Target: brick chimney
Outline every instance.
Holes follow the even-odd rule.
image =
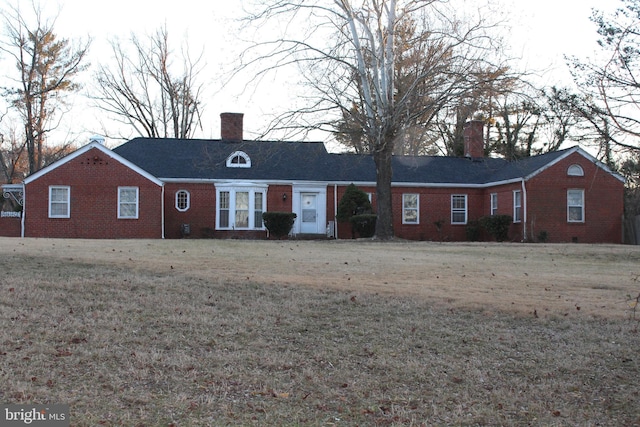
[[[484,157],[484,121],[480,120],[472,120],[465,123],[464,130],[464,156],[472,158],[480,158]]]
[[[243,139],[243,113],[220,113],[221,121],[221,139],[224,140],[236,142],[241,142]]]

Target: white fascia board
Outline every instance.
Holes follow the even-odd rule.
[[[626,182],[625,178],[613,171],[603,163],[598,160],[580,147],[578,146],[574,146],[561,156],[550,162],[545,165],[537,170],[526,176],[522,178],[527,181],[566,158],[573,153],[577,153],[581,155],[601,169],[610,174],[615,178],[619,180],[624,183]]]
[[[616,172],[611,170],[607,165],[598,160],[587,152],[581,148],[577,146],[575,151],[582,155],[602,169],[612,175],[617,179],[626,184],[626,179],[621,175]]]
[[[267,185],[290,185],[295,186],[299,185],[310,186],[325,186],[330,184],[327,182],[309,181],[287,180],[248,180],[210,179],[179,178],[160,178],[164,183],[203,184],[226,185],[241,185],[244,183],[248,184]]]
[[[390,185],[393,187],[407,187],[430,188],[476,188],[480,189],[484,188],[521,182],[522,178],[519,177],[508,180],[490,182],[481,184],[461,183],[434,183],[412,182],[394,182]],[[352,183],[357,186],[375,186],[376,182],[359,182],[334,182],[328,183],[331,185],[346,186]]]
[[[95,148],[102,152],[116,161],[131,169],[159,186],[163,186],[165,184],[160,180],[146,171],[97,142],[93,142],[82,147],[70,154],[57,161],[35,173],[24,179],[24,184],[28,184],[36,180],[61,166]]]

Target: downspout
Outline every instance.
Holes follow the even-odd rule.
[[[334,184],[334,237],[337,241],[338,237],[338,233],[337,214],[337,184]]]
[[[25,238],[25,225],[26,205],[26,188],[23,183],[22,209],[21,222],[21,238]]]
[[[523,232],[523,241],[526,242],[527,240],[527,194],[526,189],[525,180],[523,177],[521,182],[522,192],[522,205],[521,209],[522,209]]]
[[[164,198],[165,194],[165,184],[163,181],[162,185],[161,194],[161,238],[165,240],[165,202]]]

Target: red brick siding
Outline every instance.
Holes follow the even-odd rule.
[[[161,238],[161,187],[95,148],[80,156],[64,164],[26,185],[25,216],[25,236],[30,237],[87,238]],[[138,219],[117,219],[118,186],[130,186],[139,188],[139,212]],[[51,185],[70,186],[70,218],[48,218],[49,189]]]
[[[271,185],[268,187],[267,198],[267,211],[276,212],[292,212],[292,187],[289,185]],[[282,197],[286,194],[286,198]]]
[[[467,195],[467,221],[477,219],[481,216],[484,209],[484,194],[482,189],[421,188],[401,187],[394,187],[392,191],[392,197],[395,233],[397,237],[413,240],[435,240],[466,241],[466,224],[451,224],[451,198],[452,194]],[[402,194],[419,194],[419,224],[402,224]],[[441,222],[440,232],[434,223]]]
[[[170,183],[165,185],[165,237],[170,238],[182,238],[182,224],[189,224],[190,230],[189,238],[205,238],[209,237],[222,238],[265,238],[267,233],[263,230],[216,230],[216,188],[214,184],[182,184]],[[291,212],[292,189],[290,185],[269,185],[267,193],[266,207],[268,211],[274,211]],[[187,211],[181,212],[176,207],[176,191],[185,190],[190,193],[190,207]],[[285,193],[287,198],[282,198]]]
[[[496,192],[498,196],[498,214],[513,216],[514,191],[522,191],[522,221],[511,225],[509,235],[510,241],[537,240],[541,231],[547,231],[549,242],[622,243],[623,183],[579,154],[575,153],[525,182],[526,196],[520,182],[483,189],[468,189],[393,187],[392,194],[394,229],[396,237],[412,240],[434,240],[467,241],[465,225],[451,224],[451,194],[467,194],[468,220],[472,221],[491,213],[490,194]],[[568,223],[567,218],[567,189],[585,189],[585,223]],[[402,224],[402,194],[419,194],[419,224]],[[579,164],[584,170],[584,177],[572,177],[567,175],[567,168],[573,164]],[[351,238],[351,231],[349,223],[339,223],[339,238]],[[327,217],[332,218],[334,214],[332,203],[328,196]],[[361,186],[362,191],[374,193],[374,211],[375,207],[375,188]],[[338,188],[338,202],[346,190],[344,186]],[[440,233],[434,223],[442,220],[442,227]],[[491,236],[481,233],[482,239],[490,240]]]
[[[623,190],[625,184],[578,154],[573,154],[527,182],[528,218],[528,227],[529,237],[535,240],[541,230],[548,232],[548,242],[611,243],[622,243]],[[567,218],[567,189],[583,189],[585,197],[585,223],[568,223]],[[584,171],[584,177],[567,176],[567,168],[574,163],[580,165]]]
[[[17,217],[5,217],[0,219],[0,236],[5,237],[21,237],[21,218]]]
[[[525,208],[525,198],[522,192],[522,185],[520,181],[516,183],[508,184],[489,188],[485,190],[484,195],[485,206],[481,216],[486,216],[491,214],[491,194],[496,192],[498,201],[497,208],[497,215],[507,215],[514,218],[514,191],[521,191],[521,220],[524,220]],[[510,227],[508,238],[511,241],[523,241],[523,221],[519,222],[513,222]],[[492,237],[483,231],[483,240],[492,240]]]
[[[216,208],[216,187],[212,184],[183,184],[167,183],[165,186],[165,238],[182,238],[182,224],[188,224],[190,229],[190,234],[188,237],[196,238],[203,237],[212,237],[211,234],[215,228]],[[183,212],[179,211],[176,207],[176,193],[181,190],[185,190],[189,192],[190,204],[189,209]]]

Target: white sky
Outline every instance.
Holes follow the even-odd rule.
[[[281,84],[263,85],[258,93],[240,94],[241,81],[232,87],[220,88],[220,72],[230,69],[238,53],[233,51],[235,19],[242,16],[242,0],[55,0],[62,7],[55,28],[59,35],[65,37],[93,37],[90,62],[94,64],[111,60],[108,40],[116,37],[127,39],[133,31],[140,36],[151,33],[164,24],[168,27],[171,42],[177,49],[180,42],[187,40],[191,53],[196,54],[205,49],[207,75],[202,76],[208,87],[205,109],[206,123],[201,137],[219,138],[219,113],[228,111],[245,113],[245,134],[249,139],[265,125],[264,116],[275,111],[278,101],[285,102],[287,89]],[[499,9],[511,27],[510,42],[514,55],[522,56],[522,64],[530,69],[548,70],[542,77],[542,81],[549,84],[570,83],[570,77],[563,58],[564,54],[586,57],[595,49],[596,30],[589,19],[592,8],[619,7],[620,1],[610,1],[608,6],[601,0],[454,0],[461,2],[462,6],[472,8],[485,1],[501,4]],[[97,123],[100,112],[93,110],[91,118],[85,113],[81,126],[76,119],[71,132],[83,140],[102,131]],[[0,0],[4,4],[20,3],[21,7],[28,7],[28,0]],[[55,1],[47,0],[45,10],[56,13]],[[250,39],[250,34],[242,35]]]

